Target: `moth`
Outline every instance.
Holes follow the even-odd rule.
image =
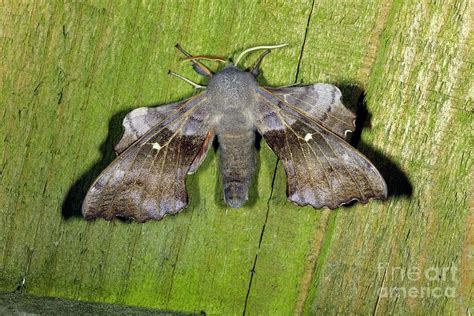
[[[189,99],[156,107],[144,107],[136,109],[127,114],[123,121],[124,135],[114,149],[118,156],[98,177],[90,188],[83,202],[82,211],[86,219],[101,217],[109,221],[117,216],[134,219],[141,222],[151,219],[158,220],[169,214],[176,214],[186,207],[188,200],[185,184],[186,175],[195,172],[203,161],[216,136],[225,203],[232,208],[240,208],[248,198],[248,190],[255,170],[256,160],[256,133],[260,134],[282,163],[287,177],[287,195],[289,200],[301,206],[310,205],[315,208],[327,207],[333,209],[355,200],[365,203],[370,199],[384,199],[388,196],[386,183],[372,163],[347,142],[348,134],[355,130],[355,115],[342,104],[340,90],[334,85],[319,83],[308,85],[273,88],[260,85],[257,80],[263,58],[274,48],[286,45],[260,46],[248,49],[241,53],[234,63],[218,57],[192,56],[177,44],[177,48],[184,54],[196,72],[209,78],[207,86],[202,86],[176,73],[169,72],[203,91]],[[250,69],[242,69],[237,66],[242,57],[250,52],[265,49]],[[202,63],[203,59],[226,63],[221,71],[214,73]]]

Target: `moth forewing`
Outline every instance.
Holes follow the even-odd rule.
[[[276,97],[280,102],[284,103],[288,106],[298,110],[299,109],[301,114],[316,121],[330,130],[341,137],[347,138],[348,133],[355,131],[355,114],[347,109],[342,102],[342,92],[335,86],[330,84],[319,83],[310,85],[280,88],[271,88],[265,87],[264,89]]]
[[[364,203],[373,198],[378,199],[385,199],[387,195],[387,187],[381,175],[368,159],[347,143],[342,137],[318,122],[317,118],[304,115],[298,110],[298,106],[285,102],[264,88],[258,91],[259,99],[260,115],[257,120],[257,128],[277,156],[282,160],[287,176],[287,190],[289,199],[300,205],[311,205],[316,208],[327,207],[334,209],[353,200],[357,200]]]
[[[189,169],[205,142],[208,132],[212,129],[206,94],[203,93],[192,98],[167,108],[172,108],[162,120],[144,133],[114,160],[110,166],[105,169],[93,184],[89,190],[84,201],[82,211],[86,218],[100,217],[110,220],[117,216],[136,219],[138,221],[145,221],[149,219],[159,220],[168,214],[175,214],[187,205],[187,195],[185,187],[185,177]],[[129,139],[138,135],[136,130],[126,129],[122,139]],[[156,118],[156,112],[150,111],[150,121]],[[133,123],[133,116],[128,116],[128,122]],[[144,118],[140,116],[136,116],[142,123]]]
[[[156,107],[142,107],[135,109],[127,114],[123,120],[122,124],[124,132],[122,137],[114,148],[115,151],[118,155],[128,148],[132,144],[161,122],[165,121],[169,117],[175,112],[178,111],[180,106],[182,106],[182,101],[164,105]]]

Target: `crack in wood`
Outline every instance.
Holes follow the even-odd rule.
[[[270,211],[270,203],[273,196],[276,176],[279,162],[279,159],[277,158],[274,169],[272,181],[270,194],[267,203],[267,207],[264,224],[263,224],[256,253],[251,271],[251,274],[249,284],[246,295],[243,311],[243,315],[246,314],[252,283],[255,272],[259,252],[260,252],[262,242]],[[300,68],[309,28],[312,14],[314,8],[315,0],[312,0],[311,6],[306,24],[305,31],[299,56],[295,78],[295,83],[298,83],[298,79]]]

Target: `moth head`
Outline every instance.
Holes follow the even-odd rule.
[[[181,48],[179,44],[175,46],[187,56],[182,62],[193,62],[193,68],[199,73],[205,76],[211,77],[214,74],[209,69],[199,62],[199,60],[205,60],[223,63],[226,68],[235,68],[239,69],[243,71],[239,66],[240,61],[248,54],[254,51],[261,50],[265,50],[257,59],[253,66],[249,69],[247,69],[254,77],[258,77],[260,65],[264,57],[270,53],[272,49],[284,47],[289,44],[284,44],[269,46],[258,46],[249,48],[243,51],[237,58],[235,62],[226,59],[221,57],[209,56],[193,56],[188,53]]]

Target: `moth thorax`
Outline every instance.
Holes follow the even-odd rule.
[[[213,95],[214,98],[218,99],[227,100],[235,103],[244,102],[254,90],[256,86],[255,78],[248,72],[244,71],[234,67],[224,69],[222,72],[216,74],[211,78],[207,87],[208,93]]]

